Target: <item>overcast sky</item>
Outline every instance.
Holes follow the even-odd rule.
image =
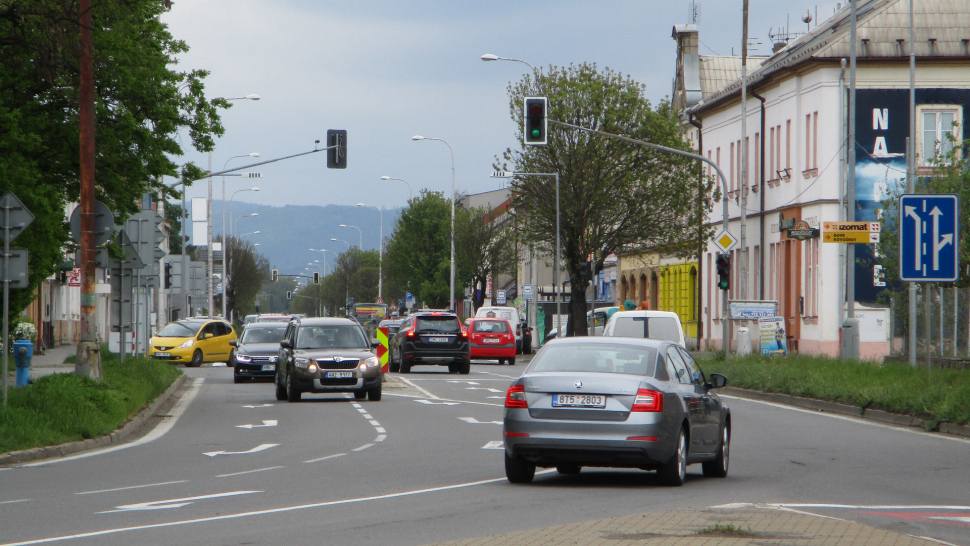
[[[163,17],[174,37],[186,41],[192,51],[180,57],[179,70],[202,69],[212,71],[206,82],[209,97],[237,97],[252,93],[260,95],[260,101],[234,101],[234,107],[222,115],[226,133],[218,142],[213,157],[213,170],[220,170],[232,156],[258,152],[263,160],[311,150],[315,139],[324,140],[327,128],[348,130],[348,169],[328,170],[323,152],[254,169],[264,173],[260,181],[226,178],[229,193],[256,184],[262,191],[241,193],[238,200],[280,206],[288,204],[404,206],[409,192],[403,183],[379,180],[382,175],[407,179],[416,193],[422,188],[448,192],[451,181],[449,148],[439,141],[411,141],[413,134],[444,139],[454,148],[457,190],[473,194],[501,187],[501,181],[489,178],[495,156],[516,145],[506,89],[509,82],[520,79],[529,67],[516,62],[481,62],[484,53],[526,60],[538,68],[587,62],[617,70],[646,85],[650,100],[657,102],[670,94],[677,50],[671,36],[672,26],[689,22],[690,0],[496,0],[475,2],[463,0],[175,0],[172,11]],[[809,10],[822,21],[833,13],[836,1],[750,0],[750,36],[763,43],[752,54],[770,53],[769,29],[783,27],[790,15],[790,31],[805,31],[800,15]],[[740,55],[742,0],[707,0],[699,3],[701,54]],[[207,167],[206,155],[190,152],[185,158]],[[204,196],[206,184],[198,183],[189,196]],[[232,159],[231,166],[245,165],[248,158]]]

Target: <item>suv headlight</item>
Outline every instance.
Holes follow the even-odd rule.
[[[190,338],[182,343],[176,348],[180,349],[189,348],[193,346],[194,344],[194,339]]]
[[[311,362],[311,360],[307,358],[298,357],[294,359],[294,365],[299,368],[306,368]]]
[[[375,356],[366,359],[362,361],[359,365],[359,369],[362,371],[366,371],[370,367],[380,367],[380,360]]]
[[[236,361],[244,363],[249,363],[252,361],[252,357],[250,355],[244,354],[239,354],[237,353],[235,357]]]

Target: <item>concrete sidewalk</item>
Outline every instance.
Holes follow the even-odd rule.
[[[739,508],[716,508],[650,513],[596,520],[492,536],[438,543],[434,546],[497,546],[525,544],[532,546],[601,545],[618,546],[634,545],[661,546],[713,546],[717,545],[756,546],[774,545],[835,546],[864,545],[870,546],[939,545],[940,542],[898,533],[844,520],[784,509],[750,506]]]

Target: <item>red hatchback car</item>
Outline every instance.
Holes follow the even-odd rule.
[[[515,365],[516,343],[514,332],[509,321],[505,319],[491,318],[470,318],[467,322],[467,328],[469,335],[471,359],[498,359],[499,364],[503,364],[507,361],[511,365]]]

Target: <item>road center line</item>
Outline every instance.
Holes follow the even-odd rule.
[[[19,503],[28,502],[32,500],[33,499],[20,499],[18,500],[0,501],[0,504],[8,504]]]
[[[226,474],[214,476],[217,478],[235,476],[254,473],[270,470],[284,468],[284,466],[275,466],[259,469]]]
[[[430,392],[421,387],[417,385],[407,378],[401,376],[397,378],[402,381],[426,395],[429,398],[434,399],[438,399],[438,397]]]
[[[357,452],[362,451],[371,447],[375,445],[374,443],[367,443],[369,444],[364,444],[364,445],[354,449],[351,451]]]
[[[323,457],[306,461],[303,462],[305,463],[311,463],[318,462],[343,456],[347,454],[345,453],[338,453],[340,454],[336,454]]]
[[[93,491],[81,492],[73,493],[76,495],[85,495],[101,493],[135,489],[174,484],[183,483],[187,482],[189,480],[180,480],[176,481],[164,482],[157,483],[133,486],[115,488]]]

